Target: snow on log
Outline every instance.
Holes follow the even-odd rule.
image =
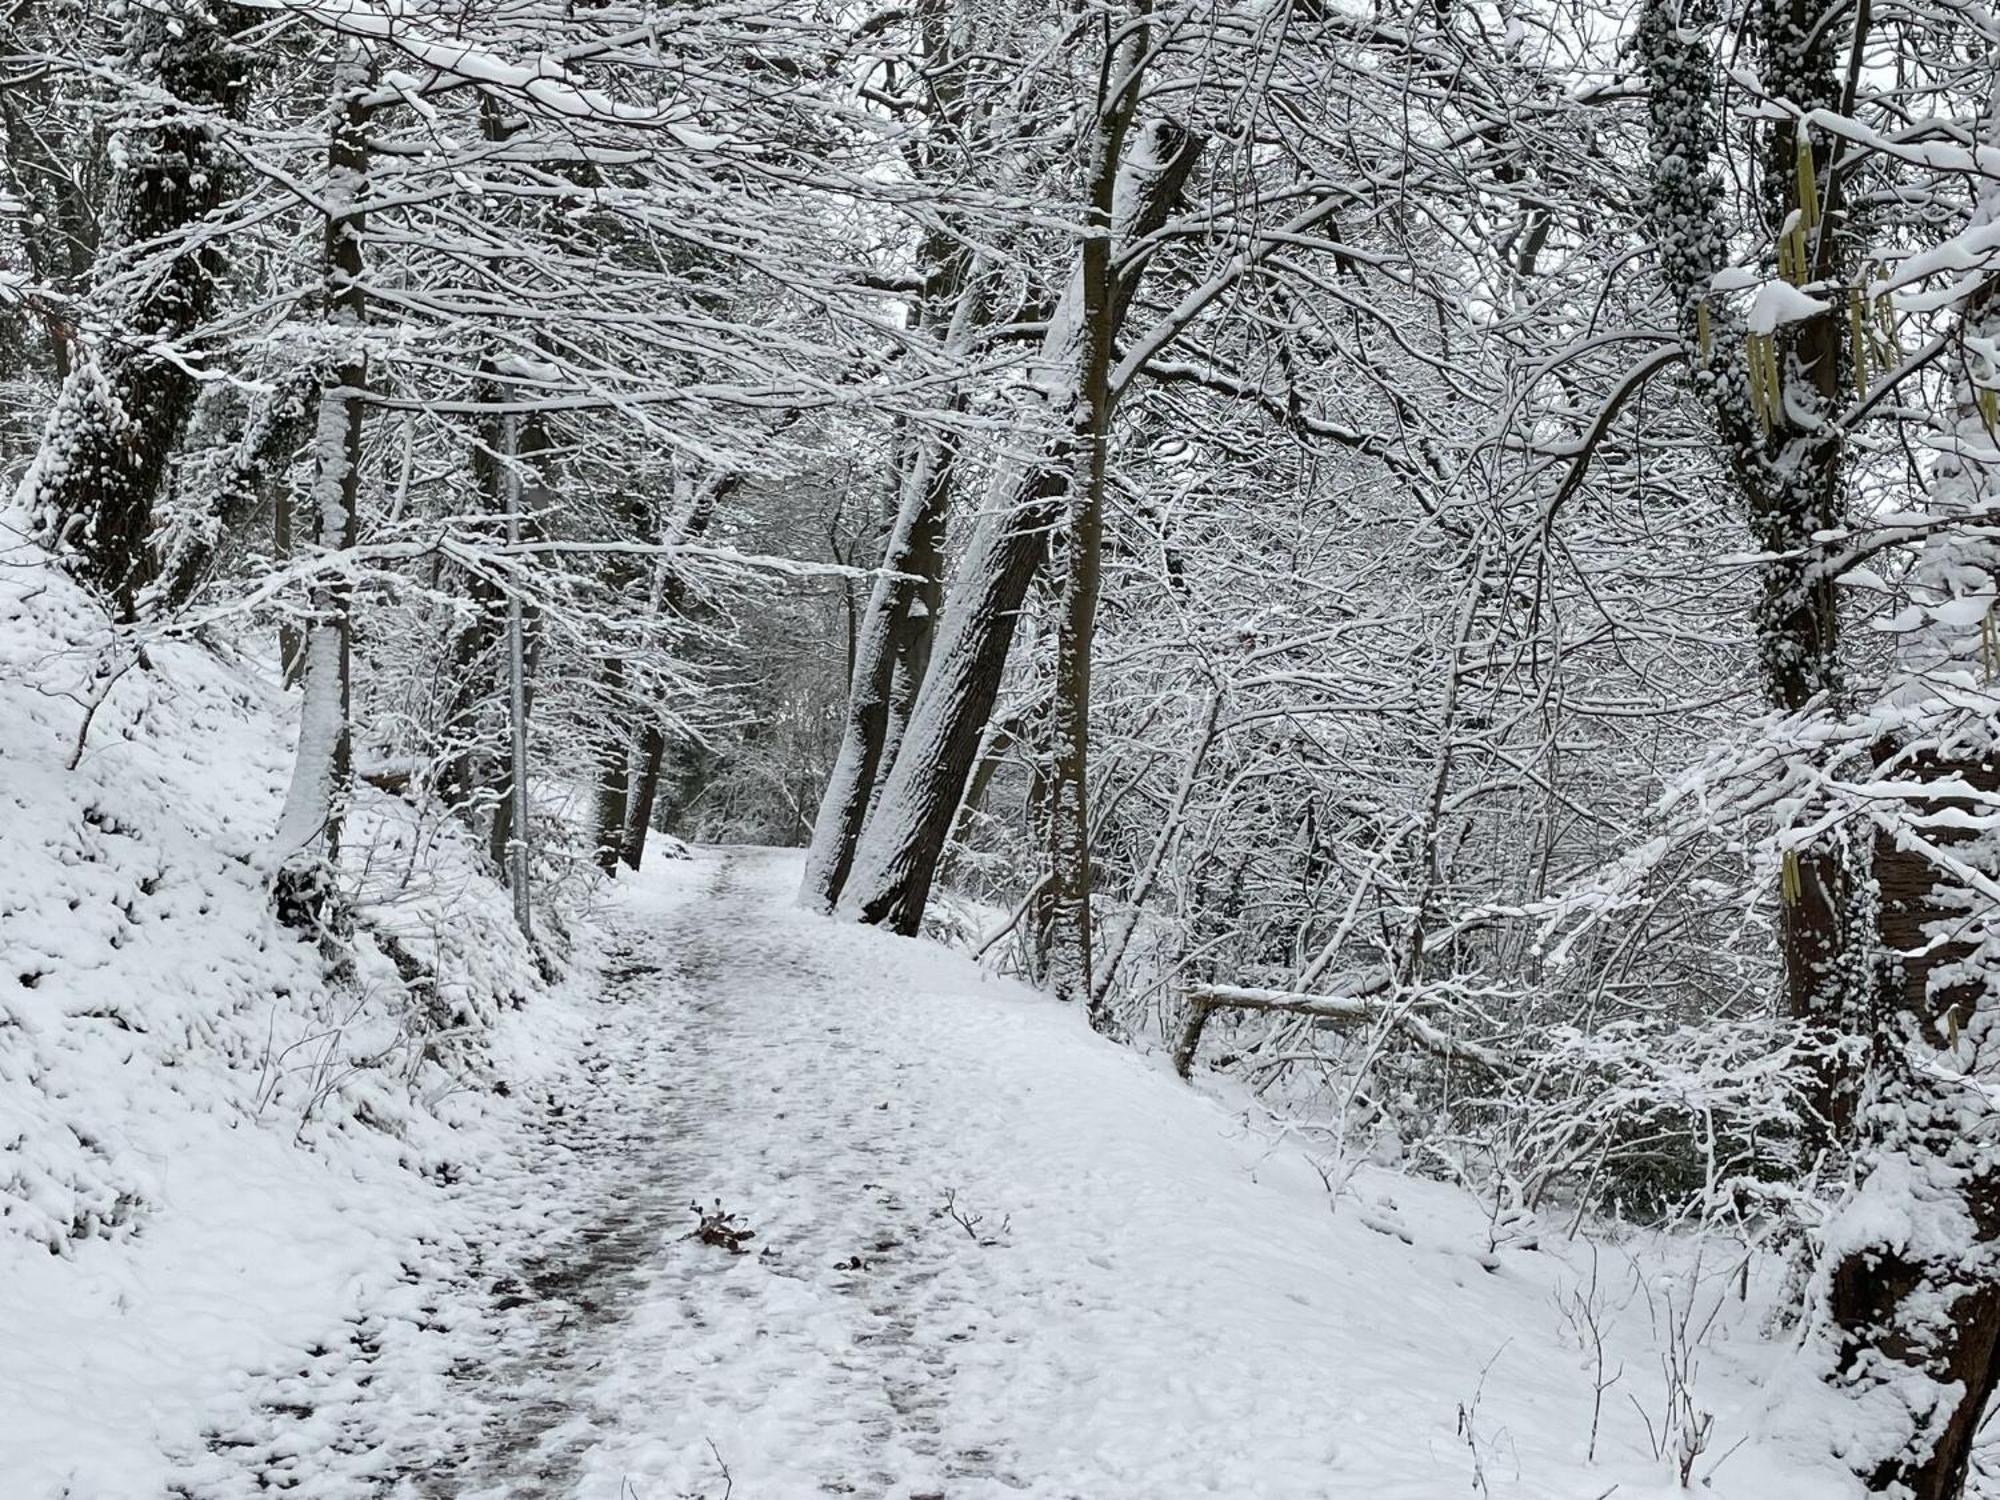
[[[1512,1060],[1495,1050],[1449,1036],[1415,1013],[1407,1003],[1378,998],[1391,987],[1391,977],[1385,969],[1359,976],[1340,993],[1324,994],[1216,985],[1196,986],[1186,993],[1190,1013],[1172,1057],[1177,1075],[1187,1078],[1209,1017],[1219,1008],[1307,1016],[1343,1027],[1385,1022],[1435,1054],[1476,1064],[1495,1073],[1510,1074],[1519,1070]]]

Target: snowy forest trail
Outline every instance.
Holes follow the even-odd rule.
[[[626,883],[605,913],[604,986],[569,1084],[551,1095],[521,1154],[466,1191],[476,1265],[411,1276],[423,1340],[363,1338],[316,1379],[261,1396],[262,1432],[208,1444],[209,1477],[177,1492],[201,1500],[262,1494],[243,1458],[285,1468],[288,1492],[330,1500],[751,1500],[819,1496],[1175,1500],[1175,1496],[1584,1499],[1681,1494],[1634,1411],[1662,1400],[1645,1310],[1606,1265],[1610,1359],[1630,1370],[1606,1404],[1595,1462],[1585,1462],[1594,1406],[1590,1365],[1553,1305],[1584,1268],[1551,1248],[1489,1251],[1479,1205],[1448,1188],[1362,1167],[1337,1194],[1267,1119],[1189,1090],[1154,1060],[1094,1038],[1075,1011],[985,974],[956,954],[795,910],[795,855],[711,850]],[[1772,1354],[1732,1306],[1702,1358],[1721,1451],[1749,1435],[1749,1386]],[[1826,1497],[1755,1441],[1718,1467],[1713,1495]]]

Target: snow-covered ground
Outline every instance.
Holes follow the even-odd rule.
[[[320,1205],[313,1231],[259,1220],[259,1151],[246,1153],[246,1191],[208,1184],[157,1243],[90,1245],[47,1263],[26,1294],[36,1354],[10,1354],[0,1381],[43,1390],[32,1420],[0,1428],[0,1470],[35,1476],[23,1495],[111,1500],[161,1493],[230,1500],[277,1478],[295,1495],[660,1500],[682,1496],[1364,1497],[1401,1500],[1471,1494],[1581,1500],[1680,1493],[1673,1453],[1656,1458],[1647,1431],[1666,1427],[1665,1332],[1692,1304],[1693,1405],[1714,1418],[1694,1484],[1741,1500],[1852,1495],[1852,1481],[1763,1431],[1766,1384],[1786,1352],[1757,1334],[1769,1268],[1757,1268],[1747,1307],[1719,1250],[1696,1275],[1691,1247],[1533,1236],[1489,1254],[1489,1217],[1464,1193],[1363,1167],[1336,1193],[1268,1118],[1185,1087],[1152,1060],[1096,1039],[1072,1012],[935,948],[793,910],[794,856],[707,850],[629,881],[607,913],[603,987],[594,997],[548,1001],[537,1046],[498,1065],[543,1073],[517,1118],[468,1125],[489,1154],[448,1184],[355,1181]],[[158,1388],[153,1410],[97,1403],[89,1368],[125,1359],[119,1325],[155,1298],[217,1297],[229,1286],[262,1338],[138,1360]],[[1590,1461],[1596,1360],[1574,1312],[1594,1259],[1608,1382]],[[150,1445],[158,1467],[93,1468],[92,1455]],[[396,1250],[416,1207],[430,1220],[428,1241]],[[22,1291],[10,1273],[0,1307],[11,1328]],[[693,1204],[722,1219],[703,1239]],[[258,1298],[292,1311],[265,1326]],[[162,1284],[198,1265],[193,1288]]]
[[[348,982],[330,983],[318,952],[271,922],[260,857],[283,786],[287,707],[255,664],[180,645],[134,661],[58,577],[0,578],[0,1477],[0,1500],[243,1500],[275,1491],[320,1500],[673,1500],[686,1496],[1368,1497],[1587,1500],[1680,1494],[1681,1433],[1709,1422],[1688,1476],[1706,1494],[1836,1500],[1855,1489],[1828,1461],[1811,1389],[1787,1391],[1788,1441],[1771,1423],[1788,1349],[1760,1334],[1776,1268],[1682,1240],[1568,1238],[1562,1225],[1511,1226],[1495,1250],[1491,1217],[1471,1195],[1369,1166],[1329,1174],[1259,1105],[1187,1087],[1153,1059],[1095,1038],[1077,1014],[939,948],[797,911],[795,855],[714,849],[625,878],[592,923],[567,984],[543,985],[472,853],[371,793],[353,820],[361,917]],[[399,973],[390,939],[437,974],[432,995]]]
[[[533,1449],[490,1467],[467,1495],[740,1495],[1349,1496],[1385,1500],[1477,1493],[1558,1499],[1678,1493],[1673,1457],[1655,1459],[1645,1425],[1666,1426],[1662,1334],[1693,1301],[1694,1404],[1715,1419],[1693,1480],[1717,1496],[1811,1498],[1852,1494],[1852,1482],[1759,1435],[1762,1382],[1785,1352],[1757,1337],[1760,1307],[1737,1302],[1728,1260],[1693,1274],[1689,1247],[1597,1246],[1597,1315],[1608,1342],[1597,1460],[1588,1462],[1596,1364],[1557,1305],[1590,1284],[1591,1246],[1554,1238],[1488,1255],[1489,1217],[1463,1193],[1363,1168],[1338,1195],[1270,1123],[1191,1091],[1150,1060],[1094,1038],[1076,1015],[931,946],[800,914],[788,904],[798,868],[789,855],[716,852],[643,878],[613,917],[629,962],[660,970],[624,994],[662,1127],[636,1146],[634,1194],[667,1218],[608,1319],[544,1311],[548,1357],[502,1366],[504,1382],[552,1369],[544,1397],[562,1410]],[[755,1233],[738,1254],[689,1236],[691,1202],[719,1207]]]
[[[190,643],[153,643],[143,659],[83,593],[24,546],[0,550],[0,1500],[155,1500],[214,1425],[317,1342],[343,1349],[413,1291],[406,1269],[453,1262],[443,1185],[497,1149],[529,1104],[529,1083],[565,1052],[564,1006],[545,989],[498,893],[449,829],[417,827],[397,800],[365,794],[350,821],[351,895],[363,921],[347,951],[352,975],[332,983],[317,948],[273,923],[263,863],[288,772],[290,707],[259,663]],[[425,985],[407,984],[387,948],[428,971]],[[506,1097],[486,1087],[496,1076],[515,1080]]]

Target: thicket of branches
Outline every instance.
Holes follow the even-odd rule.
[[[1996,24],[1979,6],[1814,0],[1618,8],[1108,0],[432,6],[353,0],[21,0],[0,39],[0,444],[17,532],[93,588],[135,659],[162,634],[261,642],[303,699],[297,770],[269,869],[286,920],[334,932],[343,898],[342,813],[357,776],[475,829],[520,899],[643,859],[649,829],[807,845],[806,904],[905,933],[941,932],[1078,1003],[1102,1031],[1217,1068],[1505,1201],[1727,1218],[1795,1243],[1813,1358],[1893,1436],[1855,1460],[1882,1493],[1955,1496],[2000,1365],[2000,1174],[1993,1143],[1996,627]]]

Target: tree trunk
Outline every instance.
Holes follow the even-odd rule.
[[[607,875],[615,875],[626,835],[630,794],[631,746],[616,718],[615,704],[624,696],[624,662],[616,655],[606,655],[600,666],[600,686],[606,701],[607,722],[598,738],[595,857],[599,869]]]
[[[648,720],[641,730],[638,778],[620,855],[627,867],[635,871],[640,868],[653,815],[668,740],[664,729],[654,720]]]
[[[496,626],[504,626],[506,654],[502,664],[508,694],[509,736],[505,752],[493,763],[493,813],[488,842],[489,857],[517,895],[517,912],[523,894],[518,869],[510,854],[522,832],[517,814],[526,806],[527,782],[520,772],[526,749],[525,727],[532,715],[541,640],[536,609],[521,597],[518,583],[501,592],[505,601],[495,613]],[[500,417],[500,462],[496,467],[510,542],[539,539],[552,496],[542,464],[552,442],[541,420]]]
[[[209,319],[222,266],[219,249],[208,243],[175,253],[153,274],[133,278],[142,289],[92,309],[111,336],[88,348],[79,343],[20,497],[33,518],[36,536],[105,597],[120,620],[137,617],[141,591],[153,576],[149,547],[153,507],[193,410],[200,383],[177,361],[153,352],[160,346],[183,346]],[[244,97],[245,60],[230,47],[239,9],[171,0],[157,6],[131,7],[124,27],[127,67],[188,107],[165,123],[136,126],[122,132],[97,280],[103,287],[216,210],[226,196],[226,160],[208,126],[194,122],[201,114],[239,115]]]
[[[1063,425],[1034,460],[996,475],[992,502],[976,528],[947,607],[932,667],[875,810],[860,839],[838,910],[909,936],[918,931],[938,864],[1001,683],[1017,616],[1072,481],[1076,456],[1074,418],[1082,390],[1084,286],[1080,267],[1050,321],[1035,382],[1047,411]],[[1199,156],[1200,142],[1167,121],[1150,128],[1145,147],[1120,162],[1107,156],[1098,166],[1115,176],[1115,241],[1130,244],[1163,226]],[[1112,293],[1110,323],[1115,330],[1137,286],[1135,274],[1122,278]]]
[[[1932,853],[1886,831],[1874,846],[1882,940],[1903,955],[1879,1016],[1870,1062],[1871,1086],[1862,1114],[1861,1185],[1829,1229],[1835,1239],[1850,1222],[1865,1230],[1833,1267],[1827,1306],[1839,1340],[1836,1373],[1842,1380],[1907,1404],[1910,1434],[1867,1475],[1870,1491],[1922,1500],[1959,1500],[1968,1476],[1975,1434],[2000,1379],[2000,1278],[1991,1267],[2000,1247],[2000,1166],[1977,1118],[1991,1109],[1967,1105],[1979,1059],[1993,1044],[2000,1015],[1977,943],[1962,936],[1971,913],[1991,900],[1948,876]],[[1954,780],[1990,797],[2000,793],[2000,753],[1968,760],[1925,753],[1906,758],[1895,776],[1933,783]],[[1977,850],[1977,831],[1952,822],[1992,812],[1972,797],[1930,797],[1926,811],[1943,823],[1921,834],[1934,850],[1992,868]]]
[[[328,157],[326,249],[327,326],[346,349],[319,398],[314,478],[305,509],[309,545],[322,552],[351,550],[357,542],[360,463],[367,376],[363,339],[367,308],[362,277],[368,110],[363,94],[369,72],[358,49],[351,49],[335,77],[342,90]],[[306,929],[324,926],[352,776],[351,723],[352,588],[346,576],[336,569],[312,589],[312,610],[302,649],[303,693],[294,773],[276,834],[277,872],[273,897],[281,920]]]
[[[1903,811],[1880,812],[1873,854],[1877,930],[1887,973],[1874,1019],[1867,1091],[1859,1112],[1862,1181],[1827,1231],[1845,1250],[1830,1279],[1827,1307],[1839,1339],[1837,1374],[1877,1400],[1900,1398],[1908,1413],[1907,1438],[1869,1474],[1871,1488],[1931,1500],[1957,1500],[1967,1480],[1974,1438],[2000,1377],[2000,1157],[1989,1142],[1994,1108],[1978,1096],[1977,1078],[2000,1030],[2000,971],[1995,968],[1995,889],[2000,867],[1990,828],[2000,804],[2000,748],[1990,728],[1995,701],[1992,597],[2000,580],[2000,548],[1979,527],[1942,524],[1920,551],[1910,588],[1924,620],[1901,641],[1893,702],[1936,725],[1877,743],[1871,779],[1908,787]],[[1969,381],[1960,391],[1956,428],[1942,431],[1929,508],[1939,522],[1987,511],[1997,495],[1990,434]],[[1991,290],[1973,296],[1964,313],[1966,332],[1983,343],[2000,331]],[[1988,193],[1980,210],[1989,223],[2000,210],[2000,197]],[[1939,1384],[1956,1394],[1932,1401]]]
[[[156,538],[158,576],[152,601],[158,610],[173,611],[189,603],[211,576],[226,538],[249,523],[267,503],[272,509],[274,557],[288,557],[292,545],[287,480],[291,461],[307,433],[317,431],[317,389],[306,381],[290,382],[256,402],[226,471],[204,512],[173,528],[163,544]],[[281,661],[296,653],[284,651],[281,629]]]
[[[1649,0],[1642,13],[1637,47],[1649,81],[1655,216],[1664,279],[1680,304],[1682,323],[1758,548],[1773,559],[1764,565],[1754,620],[1767,697],[1787,714],[1837,703],[1844,689],[1838,639],[1837,580],[1813,561],[1815,534],[1839,524],[1846,510],[1846,484],[1837,411],[1845,386],[1846,315],[1836,299],[1825,311],[1759,336],[1708,306],[1711,278],[1729,259],[1719,180],[1713,170],[1716,65],[1704,40],[1683,24],[1673,0]],[[1818,1041],[1803,1138],[1809,1154],[1821,1152],[1850,1133],[1857,1077],[1844,1039],[1857,1031],[1868,985],[1866,956],[1850,944],[1850,909],[1865,872],[1841,841],[1827,837],[1792,853],[1796,874],[1778,911],[1784,1009]],[[1766,0],[1756,13],[1768,56],[1766,87],[1803,108],[1839,108],[1837,0]],[[1765,215],[1774,242],[1807,216],[1798,164],[1801,141],[1791,123],[1766,126]],[[1839,280],[1849,255],[1835,224],[1837,180],[1827,177],[1827,147],[1805,141],[1814,182],[1828,182],[1827,202],[1803,240],[1810,277]]]
[[[900,475],[895,518],[858,638],[850,631],[849,693],[840,746],[814,822],[800,895],[801,904],[812,910],[831,910],[842,894],[861,832],[879,797],[884,770],[893,765],[928,668],[941,598],[945,531],[953,490],[957,437],[945,430],[912,435],[913,456]],[[922,70],[933,131],[917,147],[919,173],[950,170],[962,127],[964,76],[948,0],[918,0],[916,11],[925,64]],[[912,329],[935,325],[940,344],[956,349],[978,317],[980,273],[966,241],[939,228],[926,234],[917,250],[925,285],[907,320]],[[961,412],[963,399],[955,396],[948,407]]]
[[[905,478],[898,514],[864,618],[851,681],[841,744],[815,822],[801,889],[801,903],[814,910],[831,910],[845,885],[859,833],[878,788],[878,768],[888,760],[899,677],[921,669],[928,656],[929,624],[941,569],[945,518],[951,492],[949,438],[920,444],[920,456]]]
[[[493,763],[493,784],[487,789],[494,808],[488,834],[488,854],[495,870],[505,879],[511,880],[510,852],[515,836],[515,810],[518,799],[515,775],[516,758],[511,736],[507,748]],[[524,611],[522,630],[524,634],[522,670],[523,683],[519,717],[532,720],[540,642],[533,611]]]
[[[607,638],[599,666],[600,722],[596,735],[595,858],[601,871],[614,876],[627,838],[631,788],[632,744],[629,722],[626,661],[616,640]],[[613,554],[606,563],[603,575],[610,612],[644,607],[629,597],[645,575],[632,554]],[[620,534],[612,540],[640,538],[654,531],[644,499],[630,495],[613,506]],[[606,637],[615,634],[606,626]]]
[[[1118,68],[1107,70],[1110,98],[1099,100],[1106,126],[1100,130],[1087,221],[1091,232],[1080,247],[1078,288],[1080,333],[1079,386],[1075,407],[1077,475],[1071,486],[1058,623],[1050,763],[1050,846],[1051,984],[1059,998],[1092,1001],[1092,1024],[1102,1022],[1092,980],[1091,859],[1087,776],[1092,642],[1100,590],[1104,492],[1114,396],[1109,381],[1118,331],[1112,241],[1116,171],[1136,94],[1132,77],[1149,44],[1148,29],[1140,25],[1127,31]]]

